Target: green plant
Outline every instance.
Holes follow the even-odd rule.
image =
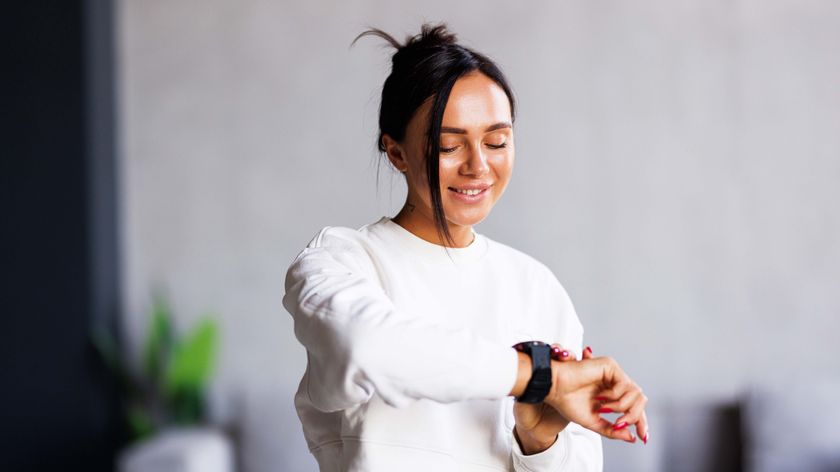
[[[126,420],[132,440],[141,439],[154,433],[164,426],[197,424],[205,421],[205,392],[216,362],[218,330],[214,320],[204,316],[185,336],[179,336],[173,326],[171,309],[162,297],[156,297],[151,314],[142,353],[142,364],[138,372],[130,367],[128,361],[121,355],[113,336],[107,333],[97,332],[92,337],[93,344],[118,378],[123,390]]]

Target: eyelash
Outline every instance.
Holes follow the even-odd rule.
[[[488,147],[495,150],[501,149],[507,147],[507,143],[502,143],[504,144],[498,145],[487,144]],[[454,152],[457,148],[458,147],[454,147],[450,148],[440,148],[440,151],[444,153],[449,153]]]

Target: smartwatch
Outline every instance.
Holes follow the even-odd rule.
[[[528,403],[541,403],[551,390],[552,383],[551,360],[551,345],[540,341],[527,341],[514,344],[513,348],[520,352],[528,354],[532,362],[532,375],[523,394],[515,399],[517,402]]]

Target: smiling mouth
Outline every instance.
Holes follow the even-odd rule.
[[[471,189],[461,190],[451,187],[448,188],[448,189],[460,195],[469,196],[476,196],[481,195],[487,191],[491,187],[487,187],[483,189]]]

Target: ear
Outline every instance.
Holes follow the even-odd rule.
[[[408,168],[408,164],[404,150],[402,146],[385,133],[382,137],[382,143],[385,148],[388,159],[397,170],[404,173]]]

